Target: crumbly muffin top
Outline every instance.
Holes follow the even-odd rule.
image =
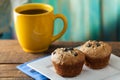
[[[66,64],[70,65],[78,63],[84,61],[85,57],[83,53],[83,52],[80,51],[80,50],[72,48],[57,48],[53,53],[52,51],[51,57],[52,61],[53,61],[57,64],[64,65],[62,64]]]
[[[112,49],[110,45],[104,42],[100,41],[89,41],[91,40],[88,41],[80,47],[80,50],[85,53],[86,56],[97,58],[101,57],[105,57],[109,55],[111,53]]]

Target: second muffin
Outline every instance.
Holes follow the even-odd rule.
[[[85,64],[89,67],[95,69],[100,69],[106,67],[108,65],[111,53],[112,49],[110,45],[104,42],[100,41],[99,42],[97,41],[88,41],[80,47],[80,49],[83,53],[84,51],[85,57],[86,61],[85,59]]]

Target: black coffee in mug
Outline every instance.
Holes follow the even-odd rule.
[[[31,10],[26,10],[19,12],[22,14],[40,14],[48,12],[47,10],[39,9],[29,9]]]

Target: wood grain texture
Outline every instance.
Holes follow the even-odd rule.
[[[0,64],[0,80],[19,80],[17,79],[22,80],[26,79],[24,80],[29,79],[33,79],[24,74],[15,67],[20,64]]]
[[[48,50],[44,52],[31,54],[32,53],[27,53],[23,51],[19,44],[16,40],[0,40],[0,63],[23,63],[30,60],[35,59],[39,57],[45,56],[46,55],[50,55],[51,52],[58,47],[66,47],[73,46],[74,47],[80,45],[79,43],[69,42],[70,43],[62,42],[56,42],[51,45],[50,46]]]
[[[23,51],[19,44],[17,40],[0,40],[0,80],[34,80],[17,69],[16,70],[16,66],[25,62],[41,57],[48,55],[50,55],[52,51],[59,47],[76,47],[81,45],[85,42],[57,42],[57,41],[50,45],[49,49],[47,51],[39,53],[33,53],[35,54],[29,53],[27,53]],[[112,46],[113,50],[112,53],[118,56],[120,56],[120,42],[106,42],[108,43]]]
[[[29,78],[0,78],[0,80],[33,80],[35,79]]]

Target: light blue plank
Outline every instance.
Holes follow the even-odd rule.
[[[70,41],[70,39],[71,31],[70,33],[71,27],[71,21],[70,8],[70,1],[68,0],[59,0],[59,6],[58,10],[59,8],[59,13],[63,14],[67,19],[68,23],[67,32],[66,30],[65,34],[59,39],[65,41]],[[61,26],[63,26],[63,23],[61,23]]]
[[[100,1],[98,0],[90,0],[89,3],[89,18],[90,16],[89,21],[90,25],[89,23],[90,31],[90,39],[96,40],[100,40],[100,34],[101,30],[100,26],[101,28],[100,23],[100,16],[101,18],[100,13]]]
[[[70,7],[71,19],[71,26],[72,24],[71,29],[71,40],[74,41],[84,41],[85,37],[85,36],[84,32],[85,34],[84,27],[84,4],[83,0],[71,0],[70,4],[71,6],[70,5],[71,9]]]

